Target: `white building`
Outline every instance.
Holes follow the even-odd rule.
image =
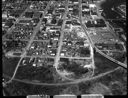
[[[95,8],[97,6],[94,4],[89,4],[89,8]]]

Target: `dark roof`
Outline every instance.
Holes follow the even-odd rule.
[[[39,22],[39,18],[33,18],[32,21],[33,19],[34,23],[38,23]]]
[[[25,17],[32,18],[34,14],[34,12],[25,12]]]
[[[66,21],[66,24],[72,24],[72,22],[70,21]]]
[[[51,49],[52,53],[55,53],[56,55],[56,49]]]
[[[76,45],[84,45],[84,42],[83,41],[80,41],[76,42]]]
[[[82,8],[89,8],[89,6],[83,5],[82,4]]]
[[[91,21],[87,21],[89,22],[85,23],[87,27],[94,27],[94,25]]]

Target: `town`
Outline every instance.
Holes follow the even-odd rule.
[[[68,81],[72,81],[77,79],[88,78],[93,77],[95,70],[95,64],[94,57],[95,53],[99,53],[103,56],[122,67],[127,68],[126,59],[126,32],[119,26],[115,25],[117,21],[108,20],[103,17],[103,10],[98,5],[98,0],[33,0],[35,1],[29,0],[3,0],[2,3],[2,55],[8,58],[20,58],[18,62],[11,72],[11,78],[7,83],[11,82],[14,79],[20,79],[22,80],[27,79],[27,80],[45,83],[60,82],[68,80]],[[121,5],[117,8],[120,14],[123,14],[123,19],[127,18],[126,17],[125,9],[125,5]]]

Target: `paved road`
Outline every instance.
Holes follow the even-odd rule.
[[[90,43],[92,47],[96,49],[97,51],[98,52],[105,57],[122,66],[125,68],[126,68],[128,67],[124,64],[120,63],[120,62],[113,59],[108,56],[95,47],[86,29],[88,28],[86,26],[82,24],[82,20],[80,16],[80,21],[85,32]],[[58,49],[57,55],[55,61],[55,65],[53,66],[57,67],[58,66],[58,62],[60,57],[59,56],[62,44],[63,34],[63,32],[62,33],[61,31],[60,43]],[[31,38],[27,46],[27,50],[28,50],[33,41],[36,34],[39,29],[39,28],[41,24],[41,20],[40,21],[36,27],[34,31],[34,33]],[[21,56],[21,58],[16,68],[12,77],[9,81],[6,82],[9,83],[14,79],[14,78],[18,68],[23,57],[25,57],[26,53],[26,50]],[[78,83],[83,81],[87,81],[92,79],[95,77],[93,77],[90,79],[86,78],[88,79],[79,79],[73,82],[71,82],[71,84],[74,83]],[[101,74],[100,76],[96,76],[99,77],[105,75],[105,73]],[[43,86],[45,84],[46,85],[50,85],[52,84],[43,83]],[[66,19],[66,15],[65,14],[63,19],[65,20]],[[42,86],[42,83],[39,83],[39,86],[41,84]],[[45,8],[47,9],[49,5]],[[62,31],[63,31],[63,28],[65,27],[62,27]],[[21,81],[23,80],[19,80],[17,81]],[[108,73],[111,72],[110,70]],[[40,18],[42,19],[44,17]],[[65,82],[64,85],[66,84],[67,85]],[[114,71],[113,69],[112,71]],[[17,80],[16,78],[15,80]],[[31,83],[30,81],[29,83]],[[45,11],[46,13],[46,10]],[[80,15],[81,17],[81,14]]]
[[[63,56],[59,56],[59,58],[63,58],[76,59],[84,59],[82,60],[87,59],[91,59],[93,57],[69,57]],[[45,55],[47,56],[38,55],[34,55],[30,56],[26,55],[23,57],[31,57],[29,58],[33,57],[38,58],[36,57],[45,58],[55,58],[57,57],[51,56],[49,56]],[[19,55],[8,55],[8,57],[21,57],[23,55],[17,56]],[[21,53],[19,52],[13,52],[16,53]]]
[[[100,54],[110,60],[118,64],[118,65],[120,65],[121,67],[123,67],[123,68],[127,68],[127,65],[118,61],[110,57],[105,54],[96,47],[94,44],[90,36],[89,35],[87,31],[87,28],[86,25],[85,25],[82,23],[82,18],[80,18],[80,22],[81,22],[82,26],[92,47],[95,48],[97,52],[100,53]],[[103,18],[105,20],[102,16],[101,18]],[[80,5],[82,5],[80,4]],[[80,0],[81,1],[81,0]],[[81,3],[81,2],[80,3]]]
[[[39,85],[52,86],[60,86],[74,84],[78,84],[78,83],[90,81],[98,79],[112,73],[115,71],[119,70],[121,67],[118,67],[114,69],[106,72],[104,73],[102,73],[96,76],[90,78],[86,78],[80,79],[74,81],[62,83],[37,83],[30,81],[23,80],[17,79],[14,78],[13,81],[15,81],[28,84]],[[6,76],[8,75],[3,74],[3,77],[10,78],[12,77]]]
[[[93,46],[94,46],[91,39],[88,35],[87,31],[87,27],[86,29],[85,27],[82,22],[83,22],[82,19],[82,0],[79,0],[79,19],[81,26],[83,29],[86,35],[86,37],[90,45],[91,52],[92,62],[92,70],[93,68],[92,77],[94,74],[95,64],[94,59],[94,55]]]
[[[58,47],[56,56],[55,61],[53,66],[55,66],[57,73],[63,78],[69,80],[73,80],[71,79],[70,79],[64,76],[58,69],[59,62],[60,58],[60,54],[63,43],[64,31],[65,26],[66,18],[68,11],[68,0],[66,0],[65,5],[66,10],[64,16],[62,17],[63,21],[62,27],[61,30],[61,34],[59,43],[59,47]]]
[[[43,42],[49,42],[49,40],[35,40],[35,39],[32,41]],[[20,39],[20,41],[29,41],[31,39]],[[2,41],[10,41],[10,39],[5,39]]]
[[[95,47],[96,51],[101,54],[101,55],[114,62],[115,63],[116,63],[122,67],[125,68],[127,68],[127,65],[118,61],[119,60],[116,60],[108,56],[102,52],[98,49],[96,48],[98,47]]]
[[[105,54],[101,51],[95,46],[96,51],[98,52],[103,56],[112,61],[116,63],[124,68],[127,68],[127,65],[118,61],[119,60],[113,59],[113,58],[108,56],[108,55]],[[99,14],[100,17],[105,21],[106,21],[103,17]],[[111,31],[109,32],[114,32],[113,29],[108,29]],[[107,22],[105,23],[110,26],[112,26]],[[99,8],[98,5],[97,7]]]
[[[14,79],[14,78],[19,66],[20,66],[20,63],[25,56],[27,51],[31,45],[37,32],[39,29],[42,22],[42,19],[46,13],[47,10],[50,4],[50,2],[49,2],[45,10],[44,14],[35,28],[33,32],[34,32],[27,46],[25,51],[24,52],[21,56],[21,58],[18,63],[15,70],[13,75],[11,79],[8,81],[6,82],[9,83]]]

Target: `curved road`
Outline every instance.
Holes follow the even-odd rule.
[[[13,75],[11,79],[5,83],[10,83],[14,78],[17,71],[20,65],[21,60],[23,59],[26,54],[27,51],[31,45],[37,32],[39,29],[42,22],[42,19],[46,13],[47,9],[48,9],[51,2],[49,1],[43,15],[42,16],[42,17],[39,22],[35,28],[36,29],[32,32],[34,32],[29,42],[28,43],[28,44],[25,51],[24,52],[21,56],[21,58],[18,63],[16,67]]]
[[[96,47],[91,39],[91,38],[88,33],[87,31],[87,27],[82,23],[82,13],[80,8],[80,15],[81,13],[80,17],[80,21],[83,28],[85,32],[90,43],[92,47],[96,49],[98,53],[99,53],[106,58],[114,62],[120,66],[124,68],[127,68],[127,65],[118,61],[119,60],[116,60],[110,57],[104,53],[102,52]],[[81,0],[79,0],[79,4],[82,5],[81,2]]]
[[[97,76],[90,78],[79,79],[72,82],[64,83],[53,84],[43,83],[34,83],[29,81],[25,81],[17,79],[14,78],[16,72],[19,66],[19,64],[18,64],[14,73],[13,77],[8,81],[5,83],[9,83],[13,80],[26,83],[40,85],[63,85],[72,84],[88,81],[93,80],[106,75],[110,73],[115,71],[116,70],[120,69],[120,67],[116,68],[113,70],[109,71],[105,73],[103,73]],[[127,68],[127,65],[116,60],[108,56],[99,50],[93,43],[87,31],[87,27],[82,23],[81,15],[82,16],[80,12],[81,17],[80,15],[80,21],[81,25],[83,28],[85,32],[90,43],[92,47],[96,49],[97,51],[98,52],[103,56],[112,61],[116,63],[122,67],[125,68]],[[28,47],[29,47],[33,40],[36,33],[37,32],[35,32],[30,41]],[[25,53],[26,55],[26,51],[23,55],[22,57],[21,55],[21,58],[24,57]],[[81,0],[78,1],[80,1],[79,3],[81,6]],[[40,20],[39,25],[41,22]]]
[[[29,81],[27,81],[13,78],[15,79],[12,80],[19,82],[26,83],[27,84],[40,85],[53,86],[59,86],[66,85],[75,84],[83,82],[85,82],[97,79],[107,75],[111,73],[120,69],[122,67],[118,67],[114,69],[106,72],[104,73],[102,73],[98,75],[91,78],[89,78],[79,79],[71,82],[63,83],[36,83]],[[11,78],[11,77],[4,74],[2,75],[7,78]]]

